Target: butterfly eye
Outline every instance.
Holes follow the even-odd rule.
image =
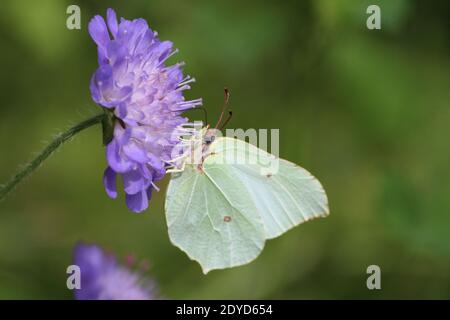
[[[205,143],[208,144],[212,143],[215,139],[215,136],[206,136],[205,139]]]

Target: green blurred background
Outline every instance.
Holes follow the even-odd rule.
[[[450,298],[450,124],[449,2],[393,0],[228,1],[71,1],[49,0],[44,1],[2,0],[0,7],[0,102],[1,182],[6,180],[60,131],[100,111],[91,100],[88,87],[90,78],[97,66],[96,49],[87,32],[87,22],[96,12],[104,15],[108,7],[114,7],[120,16],[130,18],[144,17],[164,40],[173,40],[180,53],[170,61],[186,60],[185,71],[198,79],[187,98],[203,97],[211,119],[217,119],[223,99],[223,86],[231,88],[234,115],[229,128],[280,128],[280,155],[307,168],[323,183],[330,201],[331,216],[302,225],[267,243],[264,252],[250,265],[203,275],[198,265],[170,243],[165,222],[163,204],[168,178],[161,183],[162,191],[155,194],[149,209],[143,214],[128,213],[122,196],[116,202],[106,197],[101,180],[105,162],[100,127],[90,128],[65,145],[0,205],[0,299],[72,299],[72,292],[66,288],[66,267],[70,264],[73,246],[79,240],[97,243],[121,256],[133,253],[139,258],[151,261],[150,274],[156,279],[163,294],[170,298],[254,298],[258,299],[337,298],[349,299],[408,298]],[[371,291],[366,288],[366,267],[372,264],[380,265],[382,272],[382,289]],[[68,30],[65,26],[69,3],[81,6],[82,30]],[[368,30],[366,9],[369,4],[381,5],[382,30]],[[201,113],[191,113],[192,118],[201,118]]]

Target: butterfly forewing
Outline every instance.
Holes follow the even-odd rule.
[[[242,140],[227,138],[218,138],[211,146],[210,151],[211,155],[204,162],[205,171],[210,166],[220,166],[227,172],[233,172],[240,182],[244,184],[252,199],[264,224],[267,239],[277,237],[296,225],[314,218],[327,216],[329,212],[327,198],[324,190],[319,181],[311,175],[308,171],[293,163],[276,157]]]

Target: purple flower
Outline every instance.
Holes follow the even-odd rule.
[[[169,66],[165,64],[166,60],[176,52],[172,47],[172,42],[158,40],[156,32],[150,30],[145,19],[128,20],[121,18],[119,24],[113,9],[107,9],[107,24],[101,16],[96,16],[89,22],[89,32],[98,47],[98,57],[99,67],[91,79],[90,88],[93,101],[114,113],[115,120],[113,140],[106,146],[106,156],[108,164],[103,180],[107,194],[112,198],[117,198],[116,178],[118,173],[122,177],[127,205],[131,211],[140,212],[146,209],[153,189],[156,188],[154,182],[162,179],[171,160],[172,149],[178,143],[183,131],[182,126],[187,123],[187,119],[181,116],[182,112],[203,104],[201,99],[185,101],[183,91],[190,88],[189,83],[196,80],[190,76],[184,77],[181,69],[182,63]]]
[[[132,271],[125,266],[120,264],[112,254],[108,254],[98,246],[94,245],[79,244],[75,247],[74,254],[74,264],[80,267],[81,274],[81,289],[75,289],[75,298],[78,300],[150,300],[155,299],[155,287],[152,281],[144,277],[143,274],[137,271]]]

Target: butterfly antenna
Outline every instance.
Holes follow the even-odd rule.
[[[221,114],[217,123],[215,127],[215,129],[217,129],[221,123],[225,112],[228,108],[228,104],[230,97],[230,93],[229,91],[225,86],[224,91],[224,104],[222,108]]]
[[[220,129],[221,130],[224,128],[231,119],[233,114],[232,110],[229,110],[227,119],[224,122],[221,126]]]

